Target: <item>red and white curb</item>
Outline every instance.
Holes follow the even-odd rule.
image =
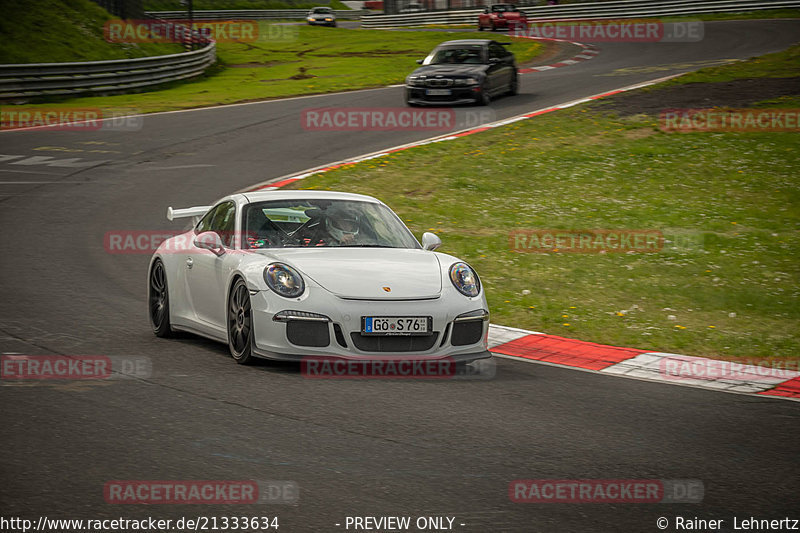
[[[583,49],[581,53],[570,59],[565,60],[549,65],[527,68],[523,68],[519,69],[519,73],[523,73],[539,72],[572,65],[593,58],[600,53],[596,46],[577,42],[554,39],[546,39],[549,40],[559,42],[566,42],[580,47]]]
[[[384,157],[390,154],[429,144],[456,139],[545,114],[574,106],[583,103],[620,93],[656,84],[672,78],[678,75],[671,75],[654,80],[625,87],[579,99],[555,106],[518,115],[491,123],[483,124],[475,128],[467,129],[406,144],[380,151],[362,155],[321,166],[308,169],[269,180],[252,186],[239,192],[278,189],[296,181],[301,180],[313,175],[320,174],[346,166],[377,158]]]
[[[495,354],[509,358],[526,360],[626,377],[728,392],[765,395],[800,401],[800,372],[705,358],[611,346],[582,341],[502,326],[490,325],[489,334],[489,350]]]

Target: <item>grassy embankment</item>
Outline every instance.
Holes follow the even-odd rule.
[[[183,52],[184,48],[179,44],[155,44],[151,43],[129,44],[114,44],[104,41],[103,28],[105,21],[116,18],[90,0],[10,0],[3,3],[0,19],[0,64],[84,61],[123,59]]]
[[[160,89],[133,94],[54,99],[40,105],[51,108],[84,106],[110,108],[131,108],[143,112],[173,110],[301,95],[317,94],[384,86],[403,82],[405,76],[417,66],[415,61],[423,57],[449,36],[428,32],[397,32],[271,24],[261,24],[258,39],[251,42],[220,42],[217,46],[219,64],[200,79],[172,84]],[[514,52],[520,62],[529,61],[542,52],[544,46],[531,40],[500,37],[504,41],[514,41],[509,50]],[[465,38],[480,34],[465,33],[458,36]]]
[[[668,133],[659,129],[658,114],[611,113],[601,100],[452,141],[419,147],[298,181],[294,187],[341,190],[376,195],[395,209],[417,235],[429,230],[438,233],[444,241],[443,251],[465,258],[479,271],[486,286],[493,322],[586,340],[645,349],[733,359],[797,359],[800,355],[800,146],[799,133],[696,132]],[[523,253],[510,250],[509,231],[529,229],[653,229],[662,231],[669,241],[660,253]],[[763,77],[791,77],[800,75],[800,45],[791,50],[739,63],[706,69],[649,89],[653,99],[677,84]],[[793,95],[753,104],[762,107],[800,107],[800,97]],[[618,95],[615,105],[624,105],[627,95]]]

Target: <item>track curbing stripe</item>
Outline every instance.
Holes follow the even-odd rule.
[[[707,358],[626,348],[599,344],[491,324],[489,331],[489,350],[500,357],[616,376],[731,393],[758,395],[800,401],[800,372],[784,370],[776,376],[765,375],[764,367],[717,360]],[[681,375],[682,364],[708,371],[722,367],[735,367],[735,375],[705,376]]]

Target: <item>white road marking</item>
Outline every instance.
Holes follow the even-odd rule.
[[[104,160],[86,161],[81,158],[76,158],[56,159],[51,156],[32,156],[8,163],[11,165],[22,165],[26,166],[43,165],[68,168],[84,168],[98,165],[106,162],[109,160]],[[25,157],[23,156],[3,156],[11,158]]]
[[[12,169],[0,169],[0,172],[7,172],[17,174],[23,174],[46,175],[55,175],[57,176],[62,174],[54,172],[36,171],[32,171]]]
[[[210,167],[214,167],[217,165],[209,164],[196,164],[192,165],[183,165],[164,167],[151,167],[144,169],[140,170],[169,170],[182,169],[193,168]]]

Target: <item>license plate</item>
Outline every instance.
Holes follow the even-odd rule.
[[[451,90],[449,89],[427,89],[426,91],[426,95],[431,96],[440,96],[451,95]]]
[[[427,335],[431,333],[432,329],[432,317],[362,317],[362,334],[367,335]]]

